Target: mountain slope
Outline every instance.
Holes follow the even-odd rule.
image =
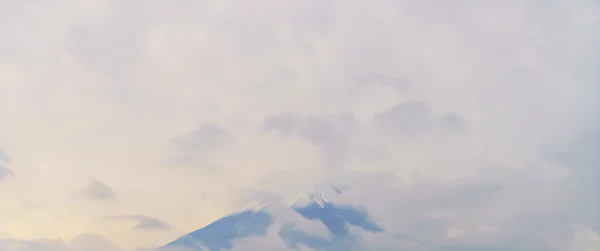
[[[218,220],[202,228],[188,234],[164,246],[167,247],[189,247],[193,248],[192,250],[204,251],[204,248],[211,251],[217,251],[221,249],[233,249],[232,241],[239,238],[255,236],[265,236],[267,230],[273,221],[273,216],[264,210],[246,210],[239,213],[229,215]]]
[[[350,205],[339,205],[334,202],[335,198],[345,192],[345,189],[333,187],[318,187],[309,193],[307,197],[299,200],[288,209],[308,220],[318,222],[324,225],[328,231],[329,236],[325,237],[306,232],[298,228],[294,222],[283,222],[278,231],[278,237],[291,249],[297,248],[301,245],[314,250],[348,250],[344,245],[349,241],[353,240],[353,236],[349,233],[348,226],[353,226],[361,228],[366,231],[377,233],[383,231],[370,217],[366,211],[360,210]],[[278,218],[265,207],[260,206],[224,217],[202,228],[188,234],[168,244],[162,248],[179,247],[186,247],[194,251],[209,251],[230,250],[234,247],[233,241],[244,237],[265,236],[268,230]]]

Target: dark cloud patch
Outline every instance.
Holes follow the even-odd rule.
[[[342,167],[347,157],[349,149],[349,136],[359,130],[359,125],[352,113],[342,113],[342,114],[320,117],[308,117],[304,118],[295,116],[290,114],[285,114],[269,117],[264,121],[263,128],[265,132],[276,130],[288,135],[298,135],[319,147],[325,152],[324,161],[330,167]]]
[[[10,162],[11,161],[10,157],[9,157],[5,154],[3,150],[0,149],[0,164],[6,164]]]
[[[137,223],[133,228],[134,230],[153,231],[164,231],[170,229],[170,225],[158,219],[151,217],[143,215],[128,215],[124,216],[109,216],[104,218],[108,220],[125,221],[133,221]]]
[[[15,175],[13,171],[9,168],[5,166],[10,162],[11,159],[0,149],[0,182],[8,178],[14,177]]]
[[[388,111],[383,113],[377,114],[375,117],[375,121],[380,125],[388,130],[397,131],[408,134],[415,134],[432,131],[434,123],[429,106],[423,102],[409,102],[403,104],[397,105]]]
[[[439,115],[434,114],[427,103],[419,101],[410,101],[405,103],[399,104],[393,107],[389,110],[375,115],[374,120],[377,125],[386,130],[404,135],[420,135],[434,132],[447,133],[463,133],[467,131],[468,127],[468,121],[454,113],[450,113]]]
[[[442,126],[441,127],[444,132],[449,133],[464,133],[468,131],[468,121],[459,115],[455,113],[448,113],[440,117],[439,122]]]
[[[174,151],[172,161],[179,164],[192,164],[196,162],[198,158],[204,154],[215,150],[226,145],[231,140],[231,136],[226,131],[215,125],[211,124],[205,124],[193,131],[175,138],[170,143]]]
[[[93,179],[91,182],[83,191],[87,199],[95,201],[107,201],[112,200],[116,197],[114,190],[109,186],[101,181],[97,180],[98,179]]]

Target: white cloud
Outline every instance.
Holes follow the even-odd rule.
[[[361,250],[396,250],[400,248],[410,248],[416,250],[450,250],[506,248],[512,250],[565,250],[571,246],[571,235],[576,234],[571,227],[574,222],[588,225],[598,218],[596,208],[575,209],[571,206],[581,200],[573,197],[574,190],[570,185],[570,177],[559,174],[552,174],[542,170],[533,171],[511,170],[495,167],[480,168],[479,173],[472,177],[448,181],[423,181],[413,184],[399,184],[388,176],[363,173],[340,173],[335,181],[344,183],[352,189],[335,199],[336,203],[363,206],[384,231],[380,233],[370,233],[354,228],[352,233],[360,238]],[[240,240],[236,250],[246,250],[249,243],[273,243],[281,243],[279,230],[282,224],[290,221],[290,217],[280,217],[276,209],[275,214],[282,223],[276,224],[267,237],[255,237],[250,240]],[[303,227],[298,228],[311,234],[321,232]],[[309,221],[297,218],[290,222],[303,223]],[[326,239],[331,238],[321,233],[316,235]]]
[[[87,231],[102,234],[125,248],[160,245],[208,223],[234,209],[239,197],[258,190],[278,194],[280,206],[288,204],[316,183],[343,184],[356,192],[342,199],[366,205],[391,234],[377,235],[363,233],[364,241],[384,250],[402,247],[427,250],[430,246],[483,247],[503,244],[508,248],[539,246],[551,237],[554,250],[567,250],[572,223],[596,230],[599,219],[597,154],[597,122],[600,37],[597,18],[600,8],[594,1],[469,1],[458,5],[435,1],[261,1],[134,1],[94,0],[80,1],[47,1],[0,2],[0,31],[7,39],[0,40],[0,146],[11,158],[11,164],[0,151],[0,179],[14,173],[12,180],[0,183],[0,227],[14,239],[71,239]],[[153,215],[171,225],[171,231],[131,231],[131,227],[106,223],[104,216],[129,215]],[[85,187],[90,176],[105,183],[101,195],[112,194],[106,203],[92,203],[71,195]],[[320,228],[304,221],[300,228]],[[245,240],[246,248],[260,241]],[[41,207],[23,207],[24,201]]]

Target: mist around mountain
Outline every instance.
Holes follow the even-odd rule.
[[[290,212],[298,215],[304,220],[310,221],[322,225],[326,230],[315,233],[309,232],[299,226],[298,222],[290,221],[290,219],[281,219],[278,214],[270,211],[268,205],[259,204],[250,208],[226,216],[204,227],[190,233],[160,248],[161,251],[173,250],[214,251],[234,249],[234,242],[240,239],[254,237],[265,237],[269,231],[276,231],[280,244],[284,244],[285,248],[292,249],[308,248],[310,250],[356,250],[359,246],[359,238],[351,232],[350,227],[373,233],[378,233],[384,231],[371,217],[367,210],[350,205],[336,203],[335,198],[343,193],[346,189],[335,187],[317,187],[305,198],[301,198],[288,208]]]
[[[597,217],[596,211],[583,206],[589,203],[564,191],[574,184],[567,182],[558,182],[555,177],[546,177],[535,172],[514,172],[489,168],[474,177],[442,182],[432,181],[413,184],[393,183],[383,176],[361,174],[359,179],[350,179],[348,189],[337,187],[318,188],[293,203],[287,204],[278,199],[258,197],[254,203],[176,239],[158,248],[139,249],[130,251],[206,251],[220,250],[243,251],[288,251],[292,250],[315,251],[391,251],[402,250],[425,251],[502,251],[506,250],[529,251],[596,251],[600,245],[600,237],[594,227]],[[43,240],[23,241],[0,239],[0,251],[124,251],[100,235],[86,234],[67,242],[59,240]]]

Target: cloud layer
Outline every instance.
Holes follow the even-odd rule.
[[[0,148],[0,220],[0,249],[10,251],[41,250],[80,250],[89,243],[112,242],[125,249],[160,246],[239,208],[240,198],[253,198],[288,206],[315,184],[342,184],[355,192],[342,199],[365,207],[383,223],[384,235],[359,232],[364,250],[397,250],[403,247],[416,250],[596,250],[600,225],[600,160],[597,153],[600,132],[599,117],[600,7],[596,1],[468,1],[459,5],[438,1],[253,1],[123,1],[109,0],[61,1],[20,1],[0,3],[0,32],[8,38],[0,40]],[[248,239],[239,241],[239,247],[281,251],[285,243]],[[106,219],[115,216],[127,217],[145,229],[160,225],[161,231],[133,231],[131,222]],[[279,240],[276,232],[268,234],[265,240]],[[120,250],[110,244],[104,244],[106,250]]]

